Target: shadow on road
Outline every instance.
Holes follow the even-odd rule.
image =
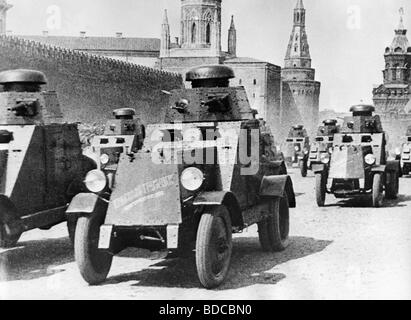
[[[331,207],[354,208],[372,208],[371,200],[370,196],[359,196],[354,198],[344,199],[343,200],[339,199],[336,199],[330,195],[330,199],[326,201],[328,202],[324,207]],[[389,207],[406,207],[407,205],[403,203],[411,201],[411,196],[405,195],[399,195],[397,199],[391,200],[385,199],[383,205],[380,209],[383,209]],[[334,200],[334,203],[329,203]]]
[[[64,271],[65,270],[52,269],[58,265],[74,262],[74,258],[72,244],[68,238],[61,238],[57,239],[49,239],[24,242],[19,242],[17,247],[0,253],[0,282],[23,280],[30,280],[48,276]]]
[[[321,252],[332,243],[332,241],[318,240],[312,238],[298,237],[291,238],[289,247],[284,252],[276,253],[267,253],[262,251],[259,244],[258,238],[238,238],[234,240],[234,249],[231,264],[231,268],[226,281],[218,290],[226,290],[246,287],[257,284],[275,284],[284,279],[286,275],[269,271],[276,266],[292,260],[300,259]],[[105,284],[113,284],[132,281],[139,281],[135,286],[195,288],[201,287],[197,277],[194,254],[191,257],[184,258],[165,260],[153,265],[149,268],[138,272],[126,274],[109,278]]]

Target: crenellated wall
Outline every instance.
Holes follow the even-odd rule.
[[[112,110],[117,108],[132,107],[136,109],[137,115],[146,123],[158,122],[162,120],[168,100],[167,96],[163,94],[160,90],[170,90],[182,87],[183,83],[181,75],[113,59],[46,45],[37,42],[24,40],[16,37],[0,36],[0,71],[19,68],[37,69],[45,73],[49,82],[46,89],[57,91],[65,120],[71,122],[81,122],[89,124],[103,125],[107,119],[112,117]]]

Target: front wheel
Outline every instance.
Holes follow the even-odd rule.
[[[373,178],[372,198],[372,203],[373,207],[378,208],[382,206],[383,204],[383,189],[382,176],[380,173],[376,173]]]
[[[325,204],[326,194],[327,181],[326,176],[324,173],[317,173],[316,176],[316,197],[317,205],[320,207],[324,207]]]
[[[388,199],[395,199],[398,197],[399,189],[399,176],[398,172],[388,172],[386,178],[385,194]]]
[[[75,259],[78,265],[81,274],[85,281],[91,285],[96,285],[105,281],[110,270],[112,262],[113,256],[109,253],[98,249],[99,236],[100,232],[100,226],[104,223],[105,217],[105,211],[101,210],[88,216],[83,216],[78,219],[75,234],[74,248],[75,254]]]
[[[286,194],[281,198],[270,200],[269,204],[270,216],[266,218],[262,221],[258,223],[259,238],[262,249],[267,252],[277,252],[285,250],[287,248],[289,241],[289,205],[288,198]]]
[[[301,174],[303,178],[307,177],[308,167],[307,161],[303,160],[301,160],[299,161],[299,165],[301,173]]]
[[[201,283],[205,288],[210,289],[217,287],[223,283],[228,272],[230,264],[232,251],[232,226],[229,212],[225,206],[210,208],[210,210],[202,215],[198,229],[196,244],[196,263],[198,276]]]

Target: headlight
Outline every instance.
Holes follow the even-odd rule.
[[[100,157],[100,161],[102,165],[105,165],[109,163],[110,159],[108,155],[106,154],[102,154]]]
[[[309,150],[306,148],[304,148],[304,153],[305,155],[309,154]]]
[[[395,151],[396,155],[401,155],[401,153],[402,153],[400,148],[396,148]]]
[[[300,151],[300,147],[299,146],[295,146],[295,151],[298,151],[296,152]]]
[[[328,164],[330,162],[330,158],[329,154],[322,154],[321,157],[321,162],[325,164]]]
[[[85,179],[84,181],[85,185],[89,191],[94,193],[98,193],[104,190],[107,184],[107,180],[106,176],[102,171],[98,170],[92,170],[87,174]]]
[[[332,148],[334,147],[330,147],[328,150],[329,153],[332,154],[334,149]]]
[[[191,167],[186,169],[182,172],[180,180],[182,185],[186,190],[190,191],[194,191],[198,190],[202,186],[204,179],[204,175],[202,171],[197,168]]]
[[[376,160],[376,157],[372,154],[368,154],[367,156],[366,154],[365,160],[366,164],[371,165],[375,164]]]

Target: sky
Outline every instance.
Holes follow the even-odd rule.
[[[303,0],[307,11],[306,26],[312,61],[312,65],[316,70],[316,79],[322,83],[320,109],[333,109],[339,112],[346,112],[350,106],[362,101],[366,103],[372,102],[372,86],[382,83],[382,71],[385,65],[383,55],[385,47],[390,45],[399,22],[399,8],[404,8],[404,22],[406,29],[411,27],[411,0]],[[92,36],[112,36],[117,32],[122,32],[127,37],[160,37],[163,10],[167,8],[171,27],[172,39],[180,35],[179,25],[180,17],[180,0],[8,0],[14,7],[9,11],[7,27],[13,34],[38,35],[47,29],[51,35],[78,35],[81,30]],[[227,31],[229,27],[231,15],[235,16],[238,41],[237,56],[252,57],[283,66],[287,46],[292,28],[293,10],[298,0],[223,0],[222,26],[223,30],[223,50],[227,49]]]

